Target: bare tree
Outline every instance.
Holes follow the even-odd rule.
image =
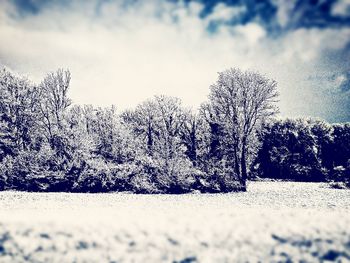
[[[254,139],[256,132],[265,120],[275,114],[278,110],[275,104],[278,95],[276,82],[265,77],[255,72],[249,71],[244,72],[238,69],[231,69],[220,72],[217,82],[210,87],[209,103],[202,105],[201,112],[212,128],[216,127],[212,133],[220,133],[221,139],[220,143],[221,151],[224,147],[224,153],[230,157],[233,170],[244,188],[246,185],[247,169],[250,151],[254,146]]]
[[[154,100],[147,100],[137,106],[135,110],[127,110],[122,113],[121,116],[123,120],[126,124],[130,125],[135,135],[140,136],[146,143],[146,150],[149,155],[153,155],[154,146],[156,138],[159,134],[158,130],[156,127],[157,123],[156,122],[156,104]]]
[[[186,146],[187,150],[186,149],[186,154],[190,159],[194,165],[196,165],[197,159],[197,133],[198,119],[195,113],[194,113],[190,111],[186,111],[184,117],[184,121],[181,129],[180,132],[182,143]]]
[[[125,111],[122,115],[123,122],[130,124],[133,129],[133,132],[138,136],[142,137],[145,142],[146,150],[149,155],[153,155],[154,153],[159,147],[169,149],[170,159],[172,154],[171,150],[174,142],[174,138],[180,136],[180,131],[185,119],[185,115],[181,105],[181,101],[177,98],[164,96],[156,96],[153,98],[145,101],[137,106],[135,110]]]
[[[46,131],[48,139],[51,139],[54,134],[55,133],[62,128],[62,123],[63,115],[66,109],[71,105],[71,101],[68,97],[68,92],[71,76],[68,70],[59,69],[55,72],[49,73],[44,79],[41,84],[41,93],[42,99],[40,105],[40,111],[42,116],[41,120],[45,131]]]
[[[164,144],[164,147],[166,156],[164,156],[166,159],[171,158],[176,154],[177,146],[175,146],[179,144],[179,139],[180,131],[185,119],[184,111],[183,110],[180,99],[174,97],[160,96],[156,96],[155,100],[157,112],[157,116],[156,117],[158,122],[160,135],[161,144]]]

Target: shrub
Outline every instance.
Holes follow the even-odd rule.
[[[113,188],[113,180],[110,168],[105,160],[101,158],[92,158],[87,160],[79,173],[79,176],[74,184],[72,188],[73,191],[84,192],[106,192]]]

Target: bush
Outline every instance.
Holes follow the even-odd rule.
[[[226,193],[228,192],[247,191],[244,187],[240,182],[238,177],[235,173],[232,167],[229,162],[224,159],[220,161],[216,161],[212,160],[207,162],[205,169],[206,173],[202,173],[202,176],[198,177],[200,184],[198,188],[201,192],[214,193],[218,193],[222,192]]]
[[[147,174],[135,174],[135,175],[131,177],[130,181],[131,189],[130,189],[132,192],[144,194],[150,194],[161,193],[152,178],[154,176]]]
[[[113,184],[114,184],[110,168],[105,160],[101,158],[93,158],[87,160],[82,167],[78,177],[72,188],[73,191],[84,192],[106,192],[113,188]]]
[[[162,192],[174,194],[179,193],[183,193],[190,192],[195,182],[194,175],[196,171],[195,170],[192,165],[192,162],[187,159],[177,156],[167,161],[163,159],[156,159],[154,160],[156,164],[159,168],[158,172],[155,177],[156,184]]]
[[[348,167],[338,166],[333,168],[329,177],[329,181],[331,184],[334,183],[343,183],[346,187],[350,187],[350,165],[346,166]]]

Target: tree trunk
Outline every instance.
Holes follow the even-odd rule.
[[[195,126],[193,123],[190,137],[191,142],[190,151],[190,157],[194,166],[198,165],[197,164],[197,148],[196,135],[196,131]]]
[[[152,129],[151,122],[148,123],[147,138],[147,146],[149,154],[152,155],[153,153],[152,148],[153,144]]]
[[[240,167],[238,155],[238,149],[237,145],[234,145],[234,170],[236,174],[237,177],[240,178],[241,178],[240,169]]]
[[[241,185],[246,189],[247,172],[246,155],[246,140],[244,137],[242,145],[241,163],[241,178],[240,176],[241,181]]]

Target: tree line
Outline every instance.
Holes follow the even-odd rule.
[[[350,188],[350,123],[345,123],[331,124],[319,119],[288,119],[284,120],[276,120],[266,124],[259,134],[259,141],[261,141],[261,146],[254,161],[251,168],[252,176],[287,180],[302,181],[324,182],[326,181],[343,182]]]
[[[349,170],[349,147],[340,145],[343,140],[349,141],[349,125],[331,125],[321,121],[316,122],[301,120],[276,121],[272,118],[278,111],[276,104],[277,96],[277,83],[255,72],[231,69],[220,72],[217,80],[210,88],[208,101],[203,103],[197,112],[185,107],[177,97],[156,96],[137,105],[134,109],[118,112],[115,107],[95,107],[91,105],[74,105],[68,96],[71,75],[69,71],[60,69],[47,75],[38,85],[3,68],[0,74],[0,189],[12,189],[32,191],[68,191],[85,192],[130,191],[138,193],[183,193],[196,190],[202,192],[226,192],[246,190],[246,182],[249,177],[271,177],[285,179],[319,181],[334,178],[345,178]]]

